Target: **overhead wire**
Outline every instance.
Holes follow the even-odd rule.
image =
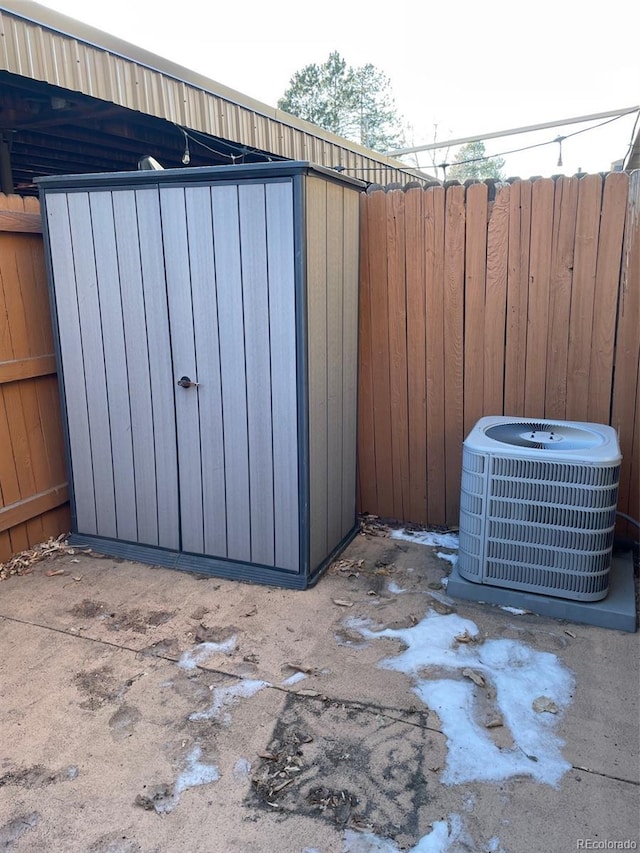
[[[533,144],[495,154],[458,161],[451,163],[434,164],[439,168],[446,168],[453,165],[462,165],[475,162],[480,162],[511,154],[518,153],[536,148],[558,143],[559,142],[589,131],[594,130],[611,123],[629,115],[629,112],[606,120],[597,124],[563,135],[547,141]],[[424,168],[422,165],[417,168]],[[637,115],[640,116],[640,110]],[[638,120],[636,116],[636,125]]]
[[[237,154],[230,154],[212,147],[201,140],[192,134],[203,135],[207,140],[211,139],[208,135],[196,130],[190,129],[188,130],[176,123],[176,127],[184,134],[185,139],[188,139],[219,157],[226,158],[235,166],[237,160],[248,155],[261,156],[270,162],[274,160],[286,159],[281,158],[276,155],[271,155],[257,149],[248,148],[248,147],[225,141],[225,146],[236,149],[239,153]]]

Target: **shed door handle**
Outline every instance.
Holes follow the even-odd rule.
[[[196,387],[200,384],[193,381],[187,376],[182,376],[177,383],[180,387],[182,387],[186,389],[192,387]]]

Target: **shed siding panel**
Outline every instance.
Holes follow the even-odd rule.
[[[117,536],[134,542],[138,534],[130,401],[130,387],[127,369],[127,356],[125,346],[123,319],[112,197],[111,192],[93,193],[90,200],[93,226],[96,234],[101,235],[95,242],[96,263],[102,322],[105,333],[103,337],[110,422],[113,453],[116,464],[114,468],[114,486]]]
[[[159,197],[157,189],[136,191],[136,202],[145,316],[149,357],[156,475],[156,501],[158,509],[158,545],[175,550],[180,547],[176,433],[175,420],[175,382],[171,356],[168,307],[167,302]]]
[[[119,191],[113,197],[124,328],[126,348],[128,383],[130,394],[131,425],[133,444],[136,497],[136,511],[138,523],[138,541],[153,545],[158,544],[158,532],[156,472],[156,462],[153,443],[153,416],[151,398],[151,370],[150,366],[140,252],[140,241],[148,237],[139,233],[134,191]],[[119,467],[120,462],[116,461],[113,467]]]
[[[343,265],[342,379],[342,431],[342,510],[340,538],[346,536],[355,524],[356,500],[357,398],[358,352],[358,319],[359,237],[359,192],[344,189],[344,242]]]
[[[267,236],[267,258],[269,273],[269,316],[271,331],[271,352],[273,439],[275,554],[276,565],[291,570],[299,570],[299,503],[296,367],[295,281],[293,231],[293,193],[291,183],[274,183],[266,185]]]
[[[193,313],[189,267],[189,249],[186,224],[185,190],[181,188],[163,188],[160,193],[163,237],[171,338],[175,382],[185,375],[195,382],[199,381],[196,364]],[[182,550],[201,554],[204,549],[204,532],[202,506],[202,486],[201,443],[197,388],[178,388],[175,408],[178,439],[178,456]]]
[[[310,563],[312,568],[318,565],[328,553],[328,525],[327,516],[328,482],[327,458],[328,452],[327,435],[327,182],[309,176],[306,181],[307,245],[308,361],[309,458],[310,542]]]
[[[218,287],[218,301],[224,433],[225,439],[225,469],[228,558],[249,561],[251,557],[249,521],[250,517],[249,467],[247,451],[248,434],[244,332],[238,191],[236,186],[217,186],[212,188],[215,258]]]
[[[207,187],[194,187],[187,190],[186,199],[195,343],[198,380],[200,384],[198,395],[201,442],[204,549],[207,554],[224,556],[227,552],[226,527],[225,470],[218,322],[217,287],[214,254],[211,190]]]
[[[248,446],[250,478],[251,561],[274,566],[273,462],[273,433],[271,403],[271,381],[268,277],[267,264],[265,190],[262,184],[248,184],[239,186],[240,237],[241,241],[247,385]]]
[[[344,188],[330,182],[327,186],[327,308],[326,312],[327,392],[327,550],[341,540],[342,517],[343,399],[343,331],[344,225]]]
[[[86,387],[86,399],[90,436],[96,511],[97,532],[102,536],[113,537],[117,535],[115,516],[113,466],[102,333],[88,193],[77,193],[69,196],[68,203],[78,299],[78,308]],[[66,375],[67,389],[67,401],[73,401],[75,378],[74,373]],[[99,235],[93,235],[93,239],[99,239]]]

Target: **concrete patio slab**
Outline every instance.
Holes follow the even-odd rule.
[[[581,840],[640,843],[638,820],[638,635],[450,598],[444,586],[451,566],[434,548],[388,537],[381,525],[380,535],[359,535],[313,589],[299,592],[213,579],[78,553],[34,565],[33,573],[0,583],[0,670],[3,746],[0,774],[0,850],[82,853],[391,853],[398,851],[571,851]],[[533,713],[530,699],[539,689],[544,709]],[[466,696],[466,717],[456,697]]]

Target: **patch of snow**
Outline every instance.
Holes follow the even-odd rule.
[[[492,838],[488,845],[478,846],[470,836],[460,816],[456,814],[450,814],[447,820],[434,821],[430,832],[423,836],[414,847],[410,848],[406,853],[451,853],[461,850],[469,850],[484,851],[488,853],[502,853],[493,843],[498,839]],[[343,838],[343,853],[400,853],[400,849],[394,842],[371,833],[360,833],[353,830],[345,830]]]
[[[353,621],[352,626],[368,639],[380,637],[397,638],[406,647],[399,654],[381,661],[380,667],[404,672],[413,678],[415,692],[425,704],[438,713],[448,742],[448,754],[442,782],[450,785],[473,781],[500,781],[516,775],[528,775],[540,782],[555,786],[571,765],[561,755],[562,742],[555,733],[557,715],[539,714],[532,709],[532,701],[542,695],[550,697],[561,710],[571,702],[574,678],[554,654],[537,651],[516,640],[486,640],[482,643],[457,643],[456,636],[478,637],[478,628],[472,621],[455,614],[441,615],[431,612],[412,628],[374,631],[364,624]],[[498,749],[486,728],[477,723],[476,702],[477,691],[485,689],[457,676],[466,667],[482,675],[495,691],[497,708],[516,745],[510,749]],[[420,676],[425,667],[438,667],[445,671],[443,677],[431,680]],[[447,677],[446,670],[452,670],[456,677]]]
[[[457,562],[458,558],[457,554],[444,553],[439,551],[435,554],[439,558],[449,562],[454,566]]]
[[[388,591],[393,594],[402,594],[406,592],[406,589],[400,587],[395,580],[391,579],[388,583]]]
[[[173,787],[172,796],[154,803],[155,811],[159,813],[167,813],[172,811],[178,803],[181,794],[187,789],[214,782],[220,778],[219,769],[214,765],[208,765],[200,762],[201,750],[200,746],[196,745],[187,757],[186,767],[178,777]]]
[[[440,578],[440,582],[446,590],[449,580],[448,576],[447,576]]]
[[[459,546],[459,538],[457,534],[451,533],[441,533],[434,531],[408,531],[404,528],[391,531],[390,536],[393,539],[399,539],[425,545],[446,548],[453,550],[457,550]]]
[[[524,615],[527,611],[522,609],[509,606],[500,606],[500,609],[506,611],[515,615]]]
[[[252,769],[251,762],[245,758],[239,758],[236,762],[233,769],[233,775],[236,782],[241,783],[248,777]]]
[[[195,746],[187,758],[187,766],[177,779],[174,788],[174,794],[180,794],[186,789],[206,784],[217,781],[220,777],[218,768],[214,765],[207,765],[200,762],[201,750],[200,746]]]
[[[179,667],[186,670],[193,670],[214,654],[230,654],[235,650],[237,642],[237,638],[235,635],[221,643],[211,642],[200,643],[191,649],[184,652],[178,662]]]
[[[225,687],[212,687],[213,698],[211,705],[207,710],[193,713],[189,716],[189,720],[196,721],[219,719],[227,727],[230,723],[230,715],[228,709],[236,705],[240,698],[250,698],[265,687],[272,686],[267,682],[259,680],[244,679],[235,684]]]
[[[287,678],[281,682],[281,686],[291,686],[302,680],[307,679],[308,675],[301,671],[297,671]]]

